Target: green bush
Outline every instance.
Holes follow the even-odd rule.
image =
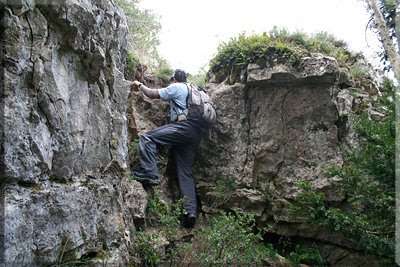
[[[203,70],[201,70],[195,75],[188,75],[188,82],[190,82],[195,84],[203,88],[207,87],[206,86],[206,78],[207,72]]]
[[[160,192],[155,188],[150,195],[147,208],[148,217],[153,218],[148,221],[149,225],[157,228],[157,232],[135,231],[135,243],[136,251],[141,261],[140,266],[156,266],[162,263],[174,261],[176,259],[171,259],[171,255],[177,257],[185,252],[183,244],[178,247],[174,245],[180,238],[179,231],[180,233],[180,223],[179,219],[182,211],[182,206],[183,200],[180,200],[174,203],[163,202],[160,197]],[[160,252],[167,243],[170,247],[166,254],[160,253]],[[160,247],[159,251],[156,247]]]
[[[302,183],[300,186],[303,191],[295,209],[301,213],[305,219],[321,225],[325,225],[333,231],[340,232],[360,249],[366,253],[375,255],[383,259],[389,264],[394,263],[395,231],[395,117],[394,86],[387,79],[384,86],[385,95],[380,99],[378,108],[387,115],[383,121],[370,120],[365,114],[356,118],[357,132],[360,138],[360,150],[347,151],[344,155],[346,163],[343,167],[333,166],[327,170],[327,177],[339,176],[338,186],[342,188],[347,197],[349,208],[344,210],[327,206],[324,202],[324,195],[313,191],[309,183]]]
[[[139,62],[137,56],[132,52],[128,52],[127,55],[125,66],[124,75],[126,78],[127,79],[132,80],[135,78],[136,68]]]
[[[212,210],[212,209],[221,207],[224,204],[230,199],[237,189],[238,185],[237,185],[235,177],[232,175],[228,175],[226,176],[220,177],[216,182],[215,186],[213,186],[212,190],[209,195],[210,195],[208,201],[209,208],[204,211],[208,212]]]
[[[197,229],[194,235],[194,253],[196,261],[208,266],[217,266],[233,264],[244,265],[261,265],[266,258],[273,258],[277,255],[271,245],[263,245],[261,232],[256,233],[254,215],[250,214],[243,214],[237,212],[234,214],[222,213],[218,216],[212,219],[208,226]]]
[[[261,59],[270,60],[272,64],[277,60],[288,62],[294,66],[298,64],[301,57],[307,55],[311,52],[317,52],[336,57],[339,60],[347,60],[348,57],[344,56],[349,54],[347,46],[345,42],[337,40],[331,35],[324,32],[310,36],[301,32],[290,33],[284,29],[279,30],[276,26],[271,32],[257,35],[246,36],[242,34],[219,46],[217,55],[210,61],[210,68],[212,72],[216,72],[222,69],[230,68],[234,66],[242,67],[250,63],[256,63]]]
[[[296,244],[294,251],[290,252],[287,257],[295,266],[299,266],[301,264],[305,264],[313,266],[324,266],[324,261],[316,245],[308,246],[300,244]]]
[[[358,79],[361,79],[364,75],[364,70],[362,68],[361,64],[357,62],[358,63],[352,64],[349,68],[350,73],[354,78]]]
[[[155,216],[155,221],[151,222],[152,227],[157,227],[157,232],[150,233],[146,232],[136,232],[135,238],[136,248],[138,255],[141,259],[141,264],[147,266],[154,266],[160,264],[168,264],[171,266],[188,265],[192,264],[196,265],[215,266],[234,264],[243,264],[255,266],[260,265],[266,260],[276,258],[276,253],[271,244],[264,245],[262,238],[262,231],[256,228],[255,223],[254,215],[250,214],[243,214],[239,212],[233,213],[222,213],[206,222],[202,216],[199,217],[197,225],[191,232],[191,241],[189,242],[184,240],[189,236],[185,229],[180,228],[179,218],[181,213],[182,200],[175,203],[165,203],[160,200],[159,193],[156,189],[148,205],[148,213]],[[156,248],[165,237],[166,241],[165,254],[157,252]]]
[[[169,241],[173,242],[178,239],[178,232],[180,229],[180,217],[182,213],[182,208],[184,200],[181,199],[173,203],[167,203],[162,201],[160,197],[160,192],[155,188],[152,195],[149,200],[147,208],[147,212],[155,216],[156,220],[153,224],[155,226],[160,226],[160,231]]]
[[[156,73],[157,78],[159,78],[164,84],[168,84],[170,83],[169,79],[170,79],[172,72],[173,74],[173,69],[167,64],[162,64],[157,70],[157,75]]]
[[[325,266],[325,261],[320,252],[316,244],[303,243],[298,241],[294,242],[291,237],[285,236],[281,236],[277,242],[276,245],[278,252],[291,262],[295,266],[300,266],[300,264],[306,264],[312,266]]]
[[[141,260],[141,266],[156,266],[159,261],[160,261],[160,257],[157,252],[155,248],[157,246],[157,242],[159,238],[158,234],[156,233],[140,232],[135,232],[135,245],[136,251]]]

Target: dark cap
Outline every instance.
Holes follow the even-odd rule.
[[[175,69],[172,74],[170,78],[170,82],[174,77],[177,81],[181,82],[185,82],[187,81],[187,77],[185,72],[183,70],[179,69]]]

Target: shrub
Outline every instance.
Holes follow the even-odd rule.
[[[136,251],[141,260],[141,266],[156,266],[159,261],[160,261],[160,257],[157,252],[155,248],[157,246],[157,242],[159,237],[156,233],[140,232],[136,232],[135,239],[135,245]]]
[[[262,240],[261,231],[256,232],[254,215],[250,214],[243,214],[237,212],[233,214],[224,213],[212,219],[208,226],[197,229],[194,235],[194,250],[195,259],[202,264],[210,266],[226,265],[230,264],[249,265],[254,265],[261,264],[267,258],[274,258],[276,254],[271,245],[263,245]]]
[[[173,70],[169,65],[165,64],[166,65],[161,65],[157,70],[157,78],[158,78],[165,84],[169,84],[170,82],[169,80],[173,71]]]
[[[178,239],[178,232],[180,229],[180,217],[182,213],[183,198],[173,203],[167,203],[162,201],[160,197],[160,192],[156,189],[154,189],[153,194],[148,203],[147,212],[155,216],[156,221],[152,224],[160,226],[160,231],[169,241],[173,242]]]
[[[288,62],[294,66],[298,64],[301,57],[307,55],[312,52],[317,52],[336,57],[339,61],[348,59],[345,55],[349,55],[348,49],[345,42],[337,40],[331,35],[324,32],[310,36],[301,32],[290,33],[284,29],[279,30],[276,26],[271,32],[258,35],[245,36],[245,34],[241,34],[237,37],[231,39],[228,43],[224,43],[219,46],[217,55],[210,61],[210,68],[212,72],[217,72],[221,69],[230,68],[234,66],[242,67],[250,63],[254,63],[261,59],[266,59],[270,58],[283,61]]]
[[[149,221],[152,227],[157,227],[157,232],[134,231],[135,233],[135,243],[136,251],[141,261],[141,266],[156,266],[164,262],[171,261],[171,255],[178,256],[177,252],[182,253],[183,247],[173,250],[176,253],[171,253],[171,248],[167,254],[165,255],[159,252],[163,250],[162,248],[158,250],[157,247],[161,247],[167,244],[170,246],[179,241],[180,224],[179,220],[182,210],[182,206],[183,200],[180,200],[174,203],[167,203],[162,201],[160,197],[160,192],[156,189],[154,189],[148,202],[147,211],[150,217],[155,217]]]
[[[303,244],[297,244],[295,247],[294,251],[290,252],[287,257],[295,266],[299,266],[301,264],[305,264],[313,266],[324,266],[324,261],[318,249],[315,244],[311,246],[301,245]]]
[[[194,83],[195,84],[203,88],[207,87],[206,86],[206,77],[207,73],[203,70],[201,70],[195,75],[188,75],[188,82]]]
[[[212,194],[210,194],[209,204],[209,208],[204,211],[208,212],[215,208],[217,208],[221,206],[227,202],[232,196],[237,189],[238,185],[237,185],[235,177],[232,175],[227,175],[229,176],[224,176],[219,179],[217,179],[216,184],[212,189]]]
[[[181,212],[182,200],[175,203],[165,203],[159,199],[159,192],[155,190],[148,207],[148,213],[152,214],[157,219],[151,223],[152,227],[157,226],[157,232],[150,233],[144,232],[136,232],[135,239],[137,252],[141,259],[141,264],[147,266],[154,266],[158,264],[167,263],[171,266],[185,266],[190,264],[212,266],[235,264],[260,265],[266,260],[276,258],[276,253],[271,244],[263,245],[262,238],[262,231],[256,228],[255,223],[254,215],[250,214],[243,214],[239,212],[231,213],[225,213],[223,212],[206,223],[202,216],[199,216],[198,224],[195,229],[191,231],[191,242],[185,239],[189,236],[187,232],[180,227],[179,218]],[[156,247],[160,245],[159,241],[165,238],[167,241],[165,250],[165,254],[158,253]]]
[[[138,64],[138,60],[136,55],[132,52],[128,52],[127,55],[124,73],[124,75],[126,78],[127,79],[133,80],[135,78],[136,68]]]
[[[361,79],[365,74],[365,72],[362,68],[361,64],[357,62],[358,63],[353,64],[350,66],[349,67],[350,74],[355,78],[357,79]]]

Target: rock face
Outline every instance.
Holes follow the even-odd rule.
[[[68,0],[50,1],[26,0],[4,7],[2,37],[4,54],[2,58],[1,127],[1,198],[2,217],[0,259],[7,266],[34,266],[81,263],[87,260],[114,266],[123,266],[132,261],[134,247],[131,230],[143,224],[147,202],[147,193],[139,183],[122,178],[122,172],[127,169],[128,139],[136,139],[141,131],[152,129],[167,122],[168,107],[162,101],[145,99],[138,91],[131,94],[132,101],[128,102],[130,89],[122,73],[127,44],[127,28],[125,20],[112,0]],[[329,164],[342,165],[340,145],[358,146],[349,117],[368,97],[380,93],[371,81],[365,92],[351,93],[345,88],[358,86],[348,73],[340,67],[335,59],[319,55],[302,58],[298,68],[286,64],[266,65],[249,64],[245,69],[232,72],[225,82],[219,83],[219,78],[211,76],[209,86],[218,114],[218,123],[201,145],[195,170],[203,211],[207,212],[222,207],[237,208],[254,212],[260,224],[270,224],[269,234],[318,241],[324,251],[329,251],[328,263],[337,266],[371,265],[371,260],[352,252],[353,247],[340,236],[333,236],[324,229],[303,223],[289,210],[289,203],[296,200],[299,194],[298,183],[309,180],[314,188],[325,193],[326,200],[339,205],[344,198],[339,188],[335,188],[323,173]],[[165,150],[158,154],[162,194],[166,197],[176,197],[176,174]],[[128,122],[126,111],[128,105],[132,112]],[[369,114],[379,119],[380,114]]]
[[[322,187],[330,185],[323,177],[324,167],[328,164],[341,164],[337,122],[340,115],[336,104],[337,94],[335,82],[339,72],[337,63],[334,59],[321,57],[312,59],[313,65],[305,65],[304,69],[308,73],[294,73],[285,66],[278,66],[271,68],[261,69],[253,64],[249,65],[246,73],[245,82],[232,85],[210,83],[210,89],[219,113],[218,127],[204,149],[210,149],[209,154],[215,156],[202,158],[208,167],[203,169],[201,175],[219,179],[222,174],[231,174],[235,176],[237,183],[246,188],[258,189],[264,191],[271,192],[284,199],[294,199],[296,195],[296,182],[307,180],[313,181]]]
[[[289,203],[296,200],[300,191],[298,184],[303,181],[309,181],[314,189],[325,193],[325,200],[334,203],[340,203],[344,198],[340,188],[335,188],[332,183],[324,174],[327,166],[343,164],[339,146],[344,143],[351,145],[356,144],[352,127],[347,121],[353,110],[354,100],[347,91],[339,89],[339,78],[343,74],[335,59],[319,55],[302,58],[299,68],[284,65],[266,66],[262,67],[251,63],[241,73],[234,84],[231,76],[221,83],[216,83],[217,79],[211,74],[209,88],[214,102],[217,108],[218,124],[201,146],[199,159],[195,169],[203,204],[203,209],[208,210],[218,206],[241,209],[254,212],[261,224],[275,225],[269,229],[270,233],[314,240],[329,244],[330,250],[335,247],[341,250],[340,256],[330,256],[330,264],[343,264],[346,254],[341,247],[350,245],[337,236],[333,236],[320,228],[302,223],[289,209]],[[236,184],[226,191],[226,183]],[[223,192],[225,197],[215,197]],[[225,182],[225,189],[220,188]]]
[[[4,10],[3,27],[4,56],[2,64],[4,75],[1,103],[2,107],[2,198],[4,229],[3,256],[5,263],[21,266],[68,262],[77,259],[101,257],[104,262],[122,264],[129,259],[129,251],[132,247],[128,230],[135,226],[135,219],[143,218],[147,200],[147,196],[140,184],[123,179],[121,173],[127,166],[127,125],[126,112],[129,90],[122,73],[127,43],[127,24],[113,1],[105,0],[77,0],[41,1],[27,0],[6,6]]]

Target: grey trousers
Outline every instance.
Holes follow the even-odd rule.
[[[185,198],[184,207],[186,212],[196,214],[197,203],[196,199],[195,180],[193,176],[192,167],[196,149],[200,142],[203,130],[191,121],[181,121],[183,122],[172,123],[141,134],[139,141],[139,158],[142,169],[148,173],[155,176],[159,176],[158,171],[156,158],[157,152],[157,145],[172,145],[172,152],[175,158],[177,165],[178,180],[181,193]]]

